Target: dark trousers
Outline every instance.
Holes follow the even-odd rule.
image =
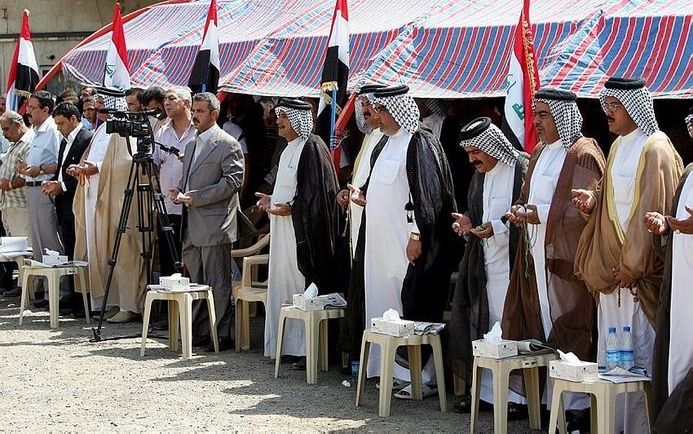
[[[161,276],[168,276],[177,272],[174,265],[174,256],[170,249],[160,225],[157,225],[157,229],[158,239],[157,239],[159,251],[160,271]],[[182,222],[182,215],[168,214],[169,220],[173,229],[173,241],[176,251],[176,257],[180,260],[182,252],[181,232]]]
[[[195,246],[188,242],[183,241],[183,261],[189,273],[191,282],[209,285],[213,290],[217,332],[219,339],[227,339],[232,337],[233,315],[233,307],[231,289],[232,284],[231,265],[232,258],[231,253],[232,247],[231,243],[214,246]],[[193,307],[193,336],[209,336],[209,319],[206,301],[195,301]]]

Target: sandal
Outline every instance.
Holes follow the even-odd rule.
[[[394,394],[395,398],[406,400],[412,400],[413,398],[412,393],[412,389],[411,384],[399,391]],[[439,392],[436,385],[431,386],[424,384],[422,386],[422,398],[424,399],[428,397],[436,395]]]
[[[405,388],[410,385],[410,383],[404,380],[396,379],[398,378],[393,378],[393,382],[392,389],[393,392],[397,392]],[[380,390],[380,382],[379,382],[377,383],[376,384],[376,389]]]

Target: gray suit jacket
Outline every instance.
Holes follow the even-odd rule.
[[[237,225],[236,216],[239,205],[238,191],[240,190],[243,179],[243,155],[239,142],[216,125],[212,129],[209,141],[195,161],[191,165],[191,160],[194,156],[196,143],[199,139],[190,142],[186,147],[183,160],[183,175],[177,188],[192,197],[192,205],[187,210],[186,239],[195,246],[214,246],[232,242],[236,240]]]

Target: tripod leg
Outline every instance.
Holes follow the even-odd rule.
[[[109,272],[101,309],[98,325],[95,330],[92,326],[93,337],[93,341],[97,342],[101,340],[101,331],[108,299],[112,283],[114,269],[116,265],[119,252],[122,235],[126,230],[133,197],[134,190],[137,185],[137,163],[133,160],[129,171],[127,187],[124,192],[124,199],[117,229],[115,241],[111,257],[108,262],[109,264]]]

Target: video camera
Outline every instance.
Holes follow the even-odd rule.
[[[137,112],[133,112],[110,109],[104,109],[100,112],[109,114],[110,116],[106,123],[106,133],[110,135],[114,133],[126,138],[133,137],[137,139],[137,154],[150,154],[152,146],[154,142],[154,136],[150,121],[150,116],[156,116],[160,112],[157,110],[149,110]]]

